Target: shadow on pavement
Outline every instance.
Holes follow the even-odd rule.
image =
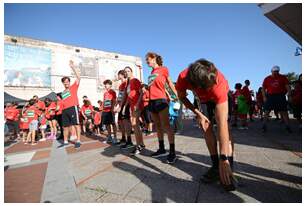
[[[290,120],[290,125],[293,131],[292,135],[288,133],[285,129],[285,125],[275,120],[271,120],[267,123],[268,129],[267,133],[262,133],[262,122],[258,119],[255,118],[255,121],[249,123],[249,130],[239,130],[236,128],[232,128],[231,131],[235,144],[247,145],[252,146],[263,148],[269,148],[283,150],[298,152],[302,153],[302,135],[301,131],[298,127],[297,121],[293,119]],[[187,136],[193,138],[203,138],[202,132],[196,125],[196,123],[191,120],[184,120],[185,128],[182,132],[181,135]]]
[[[247,195],[261,202],[302,202],[302,190],[297,189],[283,185],[282,185],[275,181],[271,181],[260,177],[271,178],[275,179],[278,181],[290,182],[290,184],[298,184],[302,185],[302,178],[297,176],[282,173],[278,171],[267,169],[249,164],[238,162],[234,162],[235,173],[239,175],[239,185],[237,191]],[[210,164],[210,157],[208,156],[197,154],[192,153],[184,154],[189,157],[195,161],[202,162]],[[241,175],[245,176],[249,178],[241,178],[240,174]]]

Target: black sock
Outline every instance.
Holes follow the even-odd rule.
[[[228,158],[230,165],[230,166],[232,170],[234,165],[232,164],[234,163],[233,160],[233,156],[228,156]]]
[[[164,143],[164,141],[163,140],[159,140],[159,149],[164,150],[165,150]]]
[[[175,153],[175,144],[173,143],[174,144],[170,144],[170,153],[173,154]]]
[[[217,169],[218,167],[219,169],[219,156],[217,155],[211,155],[212,165],[212,167]]]
[[[131,136],[127,136],[127,143],[132,143]]]
[[[123,141],[126,141],[126,137],[124,136],[123,135],[121,140]]]

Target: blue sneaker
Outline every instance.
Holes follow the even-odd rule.
[[[81,145],[81,143],[80,142],[76,142],[75,145],[75,149],[79,149]]]

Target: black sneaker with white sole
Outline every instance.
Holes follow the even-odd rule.
[[[158,149],[155,153],[151,154],[151,157],[160,157],[168,155],[167,154],[165,149]]]
[[[200,177],[201,182],[206,183],[210,183],[215,182],[219,180],[219,169],[217,168],[216,168],[213,167],[209,168],[207,172],[204,174],[203,174],[201,178]]]
[[[133,148],[133,149],[130,153],[130,155],[136,155],[141,153],[141,152],[145,147],[145,145],[137,145],[137,146]]]
[[[141,151],[139,147],[137,146],[135,147],[134,148],[130,153],[130,155],[134,156],[135,155],[140,154]]]
[[[127,149],[135,147],[133,144],[134,143],[128,142],[124,143],[126,144],[120,146],[120,149]]]
[[[176,159],[177,161],[177,157],[175,153],[169,153],[168,157],[167,158],[167,162],[168,164],[172,164],[175,163]]]
[[[78,142],[76,143],[75,144],[75,149],[79,149],[81,145],[81,144],[82,143]]]

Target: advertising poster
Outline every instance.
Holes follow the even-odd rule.
[[[51,78],[50,74],[51,70],[51,50],[38,48],[27,47],[18,45],[8,44],[4,44],[4,86],[25,87],[51,87]]]

